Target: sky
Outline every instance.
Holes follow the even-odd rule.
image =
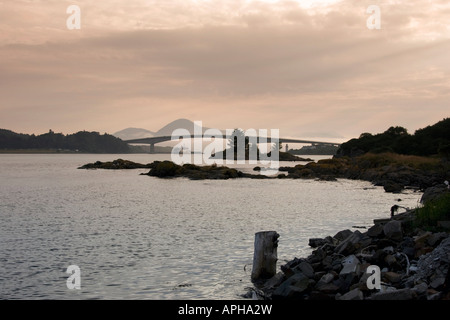
[[[124,1],[0,0],[0,127],[18,132],[41,134],[51,130],[68,134],[82,130],[113,133],[128,127],[135,127],[155,131],[179,117],[201,122],[208,128],[280,129],[280,136],[342,142],[366,132],[378,133],[397,125],[407,128],[410,133],[450,116],[450,2],[446,0],[410,0],[406,1],[374,0],[347,1],[343,0],[297,0],[130,0]],[[80,29],[69,29],[66,22],[74,22],[70,5],[77,5],[80,9]],[[371,5],[379,8],[379,16],[372,10],[367,11]],[[379,22],[379,28],[373,28],[375,22]]]

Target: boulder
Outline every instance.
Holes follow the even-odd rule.
[[[354,233],[351,230],[348,229],[340,231],[333,236],[333,238],[339,241],[339,242],[343,241],[350,236],[350,235]]]
[[[383,230],[384,233],[387,238],[394,241],[401,241],[403,237],[401,222],[400,221],[392,220],[384,225]]]
[[[404,186],[398,183],[397,183],[390,181],[388,181],[384,183],[384,187],[383,185],[385,191],[391,193],[401,193],[404,188]]]
[[[302,298],[310,286],[310,280],[307,276],[302,273],[297,273],[292,276],[286,280],[273,292],[272,297],[274,300],[281,299],[297,299]]]
[[[307,261],[302,261],[301,263],[297,265],[294,269],[295,272],[300,272],[307,276],[309,278],[314,278],[314,270],[310,263],[306,262]]]
[[[367,234],[369,237],[376,238],[382,235],[383,235],[383,225],[381,224],[374,224],[373,226],[368,229]]]
[[[328,236],[329,237],[323,238],[310,238],[308,243],[310,247],[315,248],[320,247],[326,244],[333,244],[332,238]]]
[[[441,184],[439,185],[427,188],[424,192],[421,198],[420,202],[424,204],[437,198],[440,196],[445,193],[450,192],[448,188],[445,184]]]
[[[400,282],[402,278],[402,275],[394,272],[390,272],[390,271],[382,274],[382,276],[384,279],[390,283],[395,284]]]
[[[357,273],[359,273],[359,269],[360,263],[359,259],[354,255],[350,255],[342,260],[342,262],[341,262],[343,266],[342,270],[340,271],[340,275],[342,275],[354,272]]]
[[[358,245],[362,237],[362,233],[358,230],[354,232],[344,240],[335,248],[335,252],[346,256],[347,255],[353,254],[355,251],[361,247],[361,245]]]

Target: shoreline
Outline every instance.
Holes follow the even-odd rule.
[[[324,238],[310,238],[308,244],[314,250],[307,258],[295,258],[280,266],[280,270],[271,278],[254,282],[254,286],[242,297],[264,300],[450,300],[450,226],[448,221],[433,231],[416,223],[419,209],[415,208],[385,219],[374,219],[372,226],[364,232],[346,229]],[[437,197],[450,195],[448,188],[442,188]],[[424,194],[422,198],[425,203],[437,198]],[[378,287],[373,287],[377,282],[375,274],[379,274]],[[378,268],[378,272],[372,273],[374,268]]]

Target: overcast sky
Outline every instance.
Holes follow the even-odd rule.
[[[450,2],[446,0],[419,0],[397,1],[386,0],[330,1],[171,0],[83,1],[42,0],[0,0],[0,127],[23,133],[44,133],[50,129],[68,134],[81,130],[113,133],[128,127],[138,127],[155,131],[171,121],[180,118],[202,121],[209,128],[280,129],[281,137],[315,138],[341,142],[365,132],[378,133],[393,125],[402,125],[412,132],[450,116]],[[69,30],[65,23],[70,16],[65,9],[74,3],[81,8],[81,30]],[[366,22],[372,15],[365,10],[371,5],[378,5],[381,13],[381,29],[369,29]]]

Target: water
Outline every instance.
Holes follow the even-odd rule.
[[[381,218],[390,216],[390,207],[401,197],[403,206],[416,207],[420,193],[389,194],[367,182],[344,180],[329,182],[309,180],[261,180],[243,179],[220,181],[191,181],[185,178],[168,180],[138,175],[149,170],[77,170],[84,163],[122,158],[143,163],[167,159],[170,155],[0,155],[0,299],[238,299],[251,284],[250,280],[254,235],[258,231],[275,230],[281,235],[278,249],[279,265],[295,257],[306,257],[311,251],[307,244],[310,237],[324,237],[353,226],[371,226],[374,218]],[[65,271],[69,265],[78,265],[81,270],[81,290],[69,290],[65,283],[69,276]]]

